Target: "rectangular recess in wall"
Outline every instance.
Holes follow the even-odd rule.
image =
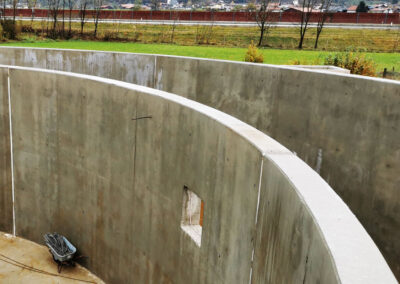
[[[193,192],[188,189],[188,187],[184,186],[183,191],[183,201],[182,212],[181,227],[184,232],[190,236],[192,240],[196,243],[197,246],[201,247],[201,241],[203,221],[204,209],[204,202]]]

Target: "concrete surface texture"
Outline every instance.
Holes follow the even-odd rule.
[[[63,267],[61,273],[58,273],[57,265],[53,260],[48,248],[24,239],[0,232],[0,283],[39,283],[44,284],[57,283],[61,284],[74,283],[94,283],[101,284],[105,283],[78,264],[74,267]]]
[[[294,152],[318,172],[345,201],[360,220],[385,256],[395,274],[400,278],[400,197],[399,193],[400,149],[399,113],[400,105],[400,82],[349,75],[335,75],[321,71],[309,71],[292,68],[224,61],[166,56],[69,50],[31,49],[3,47],[0,50],[0,63],[24,66],[29,66],[68,71],[105,77],[142,85],[174,93],[197,101],[232,115],[253,126],[274,138]]]
[[[13,220],[12,212],[13,204],[11,186],[11,165],[10,160],[11,156],[10,149],[9,121],[8,87],[8,73],[1,69],[0,76],[0,103],[1,101],[0,110],[0,157],[0,213],[0,230],[12,232]]]
[[[14,176],[15,214],[15,229],[18,235],[40,243],[44,232],[55,231],[67,236],[88,259],[86,266],[108,283],[359,283],[396,283],[395,278],[377,247],[351,211],[322,178],[290,151],[263,133],[231,116],[186,98],[157,90],[113,80],[83,75],[17,67],[1,66],[0,73],[8,76],[12,125],[12,145]],[[186,190],[193,192],[205,203],[200,248],[181,227],[183,198]],[[7,135],[5,127],[1,134]],[[0,170],[7,171],[4,165]],[[7,187],[2,190],[13,191]]]

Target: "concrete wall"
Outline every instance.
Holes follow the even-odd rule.
[[[398,126],[400,122],[400,83],[393,81],[367,78],[358,76],[333,74],[326,72],[307,71],[294,68],[281,68],[273,66],[200,59],[136,54],[12,48],[0,48],[0,57],[1,63],[70,71],[101,76],[152,87],[177,94],[216,108],[238,118],[271,136],[296,153],[312,167],[318,170],[322,176],[346,202],[361,221],[375,241],[396,274],[400,276],[400,229],[400,198],[398,191],[400,180],[400,151]]]
[[[13,205],[12,204],[11,176],[10,149],[9,120],[8,88],[8,69],[0,69],[0,144],[0,217],[0,231],[3,231],[11,233],[13,224],[12,209]]]
[[[112,283],[250,283],[352,283],[396,283],[393,275],[376,246],[358,221],[345,204],[317,174],[294,154],[261,132],[230,116],[190,100],[160,91],[107,79],[43,70],[2,66],[0,70],[1,74],[9,74],[11,103],[16,221],[16,234],[41,243],[43,232],[57,231],[67,236],[88,258],[86,266],[106,281]],[[180,228],[184,185],[204,200],[205,206],[201,248]]]

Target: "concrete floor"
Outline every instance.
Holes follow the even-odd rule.
[[[58,275],[57,266],[53,260],[51,255],[46,247],[21,238],[15,237],[11,235],[0,232],[0,282],[3,283],[86,283],[105,283],[79,265],[72,267],[63,268],[61,273]],[[21,267],[21,264],[23,264],[42,271],[53,274],[53,276]]]

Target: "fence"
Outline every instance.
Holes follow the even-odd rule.
[[[202,11],[144,11],[122,10],[102,10],[100,17],[101,19],[142,20],[156,20],[160,21],[167,20],[192,21],[224,21],[247,22],[255,22],[255,12],[224,12]],[[390,14],[384,13],[333,13],[329,15],[327,23],[370,24],[400,24],[400,13],[394,13]],[[301,22],[301,12],[279,12],[273,14],[272,21],[277,22]],[[18,9],[15,14],[19,17],[32,17],[32,13],[35,18],[46,18],[50,16],[50,11],[46,9]],[[312,13],[310,22],[318,22],[318,13]],[[71,13],[73,18],[79,17],[80,10],[72,10]],[[5,16],[11,16],[14,14],[12,9],[6,9]],[[87,10],[87,18],[90,19],[95,12],[92,10]],[[66,17],[69,17],[69,10],[64,10]],[[59,11],[60,16],[63,11]]]

